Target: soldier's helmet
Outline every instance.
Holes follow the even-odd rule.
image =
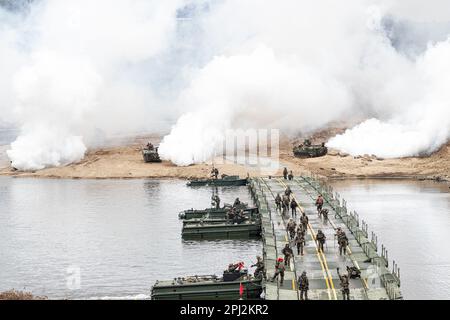
[[[307,272],[306,274],[306,271],[303,271],[302,274],[304,276],[306,276]]]
[[[261,256],[257,256],[257,258],[256,256],[257,260],[261,260],[262,259]]]

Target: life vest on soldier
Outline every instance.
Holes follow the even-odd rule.
[[[316,201],[316,205],[323,205],[323,198],[322,197],[318,197]]]
[[[236,266],[236,270],[240,270],[239,271],[244,268],[244,263],[242,262],[238,262],[234,265]]]

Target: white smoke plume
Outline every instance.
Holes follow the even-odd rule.
[[[347,131],[343,134],[333,138],[328,142],[328,146],[339,149],[354,155],[373,154],[383,157],[398,157],[424,155],[435,151],[443,144],[447,142],[450,136],[450,39],[435,45],[430,45],[426,52],[417,59],[407,72],[392,75],[392,77],[387,79],[380,89],[379,97],[390,100],[382,101],[384,110],[379,114],[381,120],[375,119],[370,119]]]
[[[310,132],[324,127],[330,122],[363,117],[371,119],[330,140],[327,145],[354,154],[374,154],[384,157],[401,157],[433,152],[450,138],[450,103],[448,97],[449,53],[450,17],[447,3],[439,0],[429,11],[418,1],[408,2],[408,7],[401,1],[346,1],[345,5],[335,1],[270,1],[261,6],[255,1],[232,1],[225,1],[208,13],[202,22],[207,30],[207,42],[218,55],[199,70],[184,95],[183,105],[189,105],[189,119],[197,119],[194,131],[184,115],[164,139],[160,149],[163,157],[181,166],[203,161],[215,151],[210,141],[218,141],[216,147],[220,147],[220,133],[224,127],[240,127],[253,126],[281,128],[286,131]],[[203,148],[188,148],[193,141],[201,143],[202,139],[208,139]],[[209,139],[216,132],[216,138]]]
[[[400,157],[432,152],[449,140],[449,109],[450,4],[444,0],[423,1],[349,0],[344,4],[333,0],[302,1],[292,0],[219,0],[154,1],[142,0],[41,0],[32,2],[27,10],[17,13],[0,8],[0,120],[11,120],[21,128],[21,135],[12,145],[8,154],[15,167],[26,171],[78,161],[101,134],[164,130],[166,123],[173,124],[172,131],[162,140],[160,155],[180,166],[203,162],[221,149],[224,131],[229,128],[278,128],[289,133],[306,133],[326,127],[332,121],[369,119],[328,142],[329,146],[354,154],[374,154],[384,157]]]
[[[157,117],[161,120],[162,112],[156,106],[156,100],[146,78],[151,76],[139,70],[168,47],[176,28],[176,11],[181,1],[117,0],[43,0],[32,2],[27,11],[11,12],[0,8],[0,62],[2,69],[0,80],[3,89],[0,95],[0,109],[6,110],[3,116],[20,126],[20,136],[11,145],[11,149],[7,152],[13,166],[22,170],[31,170],[68,164],[82,159],[88,145],[96,142],[98,133],[111,134],[142,129]]]
[[[160,155],[179,165],[187,165],[208,160],[222,147],[223,135],[227,128],[247,128],[254,125],[264,128],[273,125],[277,127],[292,128],[315,129],[346,112],[347,102],[350,98],[344,88],[330,76],[316,72],[294,57],[278,59],[272,49],[261,45],[249,54],[217,57],[206,66],[195,78],[188,89],[183,94],[181,99],[183,106],[189,106],[189,112],[180,118],[170,134],[164,138],[160,148]],[[334,107],[326,114],[316,112],[321,106],[330,104]],[[299,110],[298,106],[307,105],[307,109]],[[325,90],[328,94],[322,95]]]

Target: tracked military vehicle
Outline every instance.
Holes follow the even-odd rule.
[[[158,153],[158,147],[154,147],[152,144],[148,143],[147,145],[142,151],[143,158],[146,163],[157,162],[161,162],[161,160]]]
[[[303,144],[293,148],[293,152],[296,157],[303,158],[309,158],[325,156],[327,154],[328,150],[324,143],[323,143],[319,145],[313,145],[309,139],[305,139]]]
[[[255,278],[248,274],[247,269],[230,271],[225,270],[222,277],[217,277],[216,275],[196,276],[181,278],[176,278],[171,281],[157,281],[151,289],[151,300],[213,300],[217,299],[236,300],[241,298],[240,292],[242,287],[242,299],[260,299],[263,288],[261,279]]]

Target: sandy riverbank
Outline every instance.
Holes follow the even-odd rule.
[[[296,174],[311,172],[330,178],[359,178],[400,177],[450,180],[450,143],[443,147],[436,153],[428,157],[415,157],[396,159],[378,159],[374,157],[354,157],[331,150],[328,155],[319,158],[303,159],[295,158],[292,154],[292,139],[282,139],[280,150],[280,160],[282,165],[286,165]],[[187,167],[178,167],[167,161],[160,163],[144,163],[141,153],[141,147],[147,139],[138,137],[134,142],[127,145],[95,150],[91,150],[81,162],[57,168],[49,168],[33,172],[24,172],[14,171],[7,166],[0,169],[0,175],[19,177],[74,178],[89,178],[93,179],[114,178],[203,178],[208,176],[211,166],[207,164],[192,165]],[[256,176],[262,173],[256,168],[230,163],[228,164],[217,165],[221,173]],[[327,137],[319,133],[314,140],[322,140]],[[152,142],[158,143],[158,138],[152,137]]]

